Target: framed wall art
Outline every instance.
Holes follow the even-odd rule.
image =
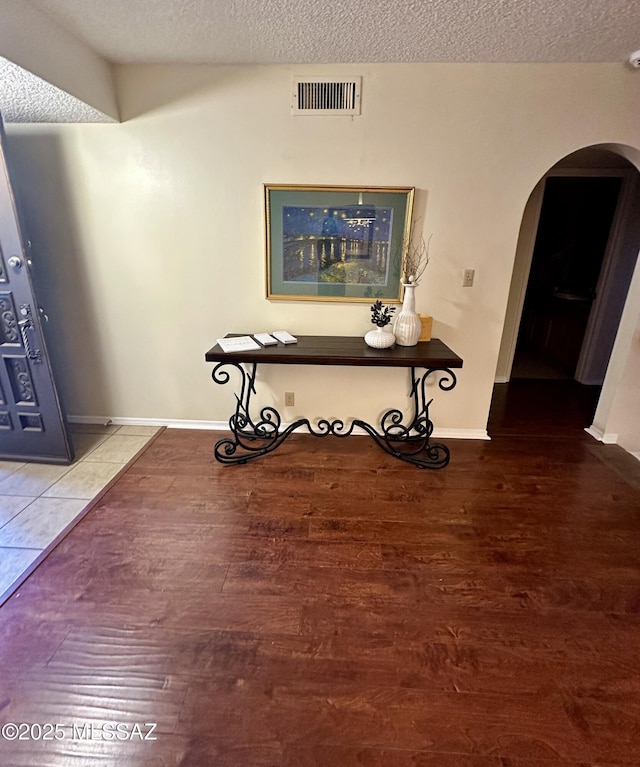
[[[388,302],[399,302],[401,298],[401,258],[410,236],[414,191],[412,187],[301,186],[299,185],[265,185],[266,250],[267,258],[267,298],[282,300],[352,301],[370,302],[378,299]]]

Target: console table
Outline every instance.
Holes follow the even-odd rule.
[[[427,399],[427,379],[432,375],[438,375],[438,388],[448,392],[457,384],[453,369],[462,367],[463,360],[437,338],[410,347],[396,346],[389,349],[377,350],[367,346],[362,337],[299,336],[297,344],[271,346],[247,351],[224,352],[217,344],[205,354],[206,361],[217,363],[211,374],[215,384],[227,384],[231,378],[229,370],[235,368],[240,373],[240,390],[236,397],[236,409],[229,422],[231,436],[218,440],[213,451],[216,459],[225,464],[245,463],[275,450],[298,428],[304,427],[315,437],[330,436],[347,437],[359,426],[387,453],[422,468],[441,469],[449,463],[450,453],[445,445],[431,443],[433,424],[429,417],[429,407],[432,401]],[[275,408],[268,406],[261,409],[255,421],[250,412],[251,395],[255,392],[257,364],[389,367],[402,367],[410,369],[410,397],[414,410],[408,423],[404,423],[404,413],[395,407],[382,414],[379,429],[360,419],[353,419],[348,426],[341,420],[321,419],[313,426],[307,418],[301,418],[283,427],[281,415]]]

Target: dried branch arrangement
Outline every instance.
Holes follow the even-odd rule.
[[[432,235],[426,243],[421,233],[419,243],[416,243],[412,235],[402,256],[401,269],[401,278],[404,283],[418,284],[418,283],[428,264],[430,259],[429,252],[429,247]],[[413,226],[413,230],[415,231],[416,222]]]

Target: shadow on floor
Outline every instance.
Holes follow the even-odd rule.
[[[571,380],[515,379],[508,383],[495,385],[493,395],[488,425],[489,436],[562,437],[572,436],[591,439],[583,431],[591,425],[601,390],[601,386],[586,386]]]

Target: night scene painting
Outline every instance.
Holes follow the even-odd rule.
[[[393,219],[393,208],[358,204],[353,206],[299,206],[283,205],[282,211],[283,256],[282,263],[284,283],[331,283],[344,285],[383,286],[388,284],[390,247]]]

